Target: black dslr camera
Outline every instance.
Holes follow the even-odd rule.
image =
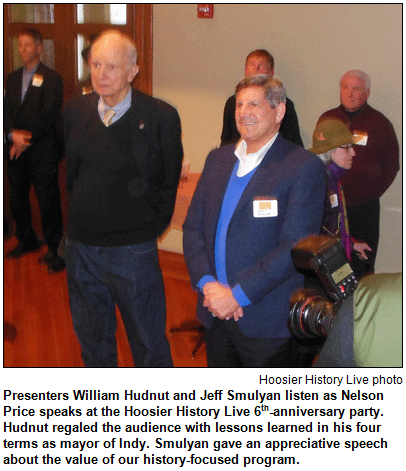
[[[288,325],[292,335],[302,339],[307,339],[321,336],[327,338],[336,314],[340,308],[343,301],[354,292],[358,281],[355,276],[349,261],[340,242],[335,239],[323,236],[311,236],[299,242],[291,251],[291,256],[294,264],[298,270],[305,273],[310,271],[312,276],[316,274],[319,281],[316,288],[301,288],[291,296]]]

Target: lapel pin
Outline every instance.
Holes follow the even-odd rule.
[[[140,121],[139,128],[140,130],[144,129],[145,125],[143,121]]]

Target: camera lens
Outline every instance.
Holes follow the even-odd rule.
[[[288,325],[292,335],[302,339],[306,339],[318,337],[325,337],[329,334],[335,314],[333,308],[333,303],[328,300],[315,290],[305,288],[297,291],[291,298]]]

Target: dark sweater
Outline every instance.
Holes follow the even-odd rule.
[[[342,105],[325,113],[319,118],[318,123],[326,119],[337,118],[343,121],[350,129],[353,134],[359,132],[368,135],[366,145],[354,145],[355,154],[352,167],[342,178],[341,182],[345,196],[347,207],[360,205],[380,198],[392,183],[399,169],[399,147],[396,135],[392,124],[383,114],[366,104],[355,116],[346,112]]]
[[[142,243],[156,238],[155,225],[155,213],[145,196],[145,188],[141,188],[143,183],[139,177],[131,150],[130,113],[127,113],[115,123],[106,128],[100,120],[96,108],[87,132],[79,148],[78,165],[76,176],[69,200],[69,217],[68,238],[88,245],[107,246],[121,246]]]

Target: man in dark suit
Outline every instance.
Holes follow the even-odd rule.
[[[173,212],[183,156],[180,121],[177,111],[166,103],[131,88],[131,83],[138,72],[136,48],[131,39],[115,30],[108,30],[93,43],[90,55],[91,75],[94,92],[77,97],[66,108],[64,112],[68,183],[67,276],[71,311],[74,327],[82,348],[82,357],[87,367],[117,367],[116,330],[116,304],[120,311],[126,330],[135,366],[152,367],[173,367],[168,340],[165,335],[166,308],[162,274],[158,263],[157,240],[169,225]]]
[[[10,199],[11,211],[16,224],[16,234],[19,242],[16,248],[7,254],[9,258],[17,258],[24,254],[38,249],[41,245],[32,227],[29,193],[32,182],[34,186],[40,209],[43,233],[49,250],[39,261],[48,264],[48,271],[55,272],[62,270],[65,265],[64,260],[57,255],[57,249],[61,240],[63,231],[58,176],[58,163],[62,155],[62,151],[56,128],[57,119],[60,115],[63,98],[62,78],[54,71],[45,66],[40,60],[42,49],[42,39],[40,33],[32,28],[21,33],[18,38],[18,48],[24,66],[8,75],[5,92],[4,113],[5,136],[7,140],[6,153],[8,160],[7,170],[10,183]]]
[[[268,51],[261,49],[252,51],[246,58],[245,68],[244,72],[246,77],[258,74],[265,74],[272,78],[274,74],[274,58]],[[300,133],[297,115],[292,101],[286,97],[286,108],[285,115],[280,125],[280,134],[288,141],[303,147],[303,143],[301,138]],[[236,101],[234,94],[227,101],[224,109],[223,120],[223,127],[221,137],[221,146],[233,143],[237,143],[240,138],[240,134],[237,128],[235,120],[235,111]]]
[[[209,154],[184,224],[184,253],[193,286],[199,290],[197,313],[200,320],[208,329],[206,338],[208,367],[232,367],[289,366],[288,353],[290,335],[287,326],[290,296],[303,282],[302,276],[296,272],[289,251],[301,239],[319,233],[322,222],[326,184],[324,168],[319,159],[297,146],[288,142],[278,132],[285,112],[286,93],[281,83],[262,74],[244,78],[237,86],[235,118],[242,140],[237,149],[232,145],[219,148]]]

